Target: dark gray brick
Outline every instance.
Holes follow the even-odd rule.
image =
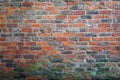
[[[120,50],[120,46],[115,46],[116,51],[117,50]]]
[[[106,58],[106,55],[102,54],[98,55],[100,54],[92,54],[94,55],[90,55],[94,58]]]
[[[77,36],[75,37],[70,37],[70,41],[78,41],[79,39]]]
[[[101,45],[104,46],[109,46],[110,45],[109,42],[102,42]]]
[[[111,33],[100,33],[99,36],[111,36]]]
[[[89,46],[79,46],[79,48],[78,46],[79,50],[85,50],[89,49]]]
[[[50,23],[62,23],[62,20],[51,20]]]
[[[61,54],[72,54],[74,52],[72,51],[62,51]]]
[[[33,55],[23,55],[23,58],[26,59],[34,59],[36,57]]]
[[[1,62],[6,63],[12,63],[13,61],[14,60],[4,59],[6,60],[1,60]]]
[[[2,37],[12,37],[12,34],[8,33],[4,33],[6,34],[1,34]]]
[[[73,71],[78,72],[86,71],[85,70],[85,68],[77,68]]]
[[[37,15],[46,15],[48,13],[45,11],[37,11],[37,13],[36,11]]]
[[[93,67],[104,67],[105,65],[105,63],[100,63],[96,62],[98,63],[93,63]]]
[[[26,35],[23,33],[14,33],[14,37],[24,37]]]
[[[85,15],[81,16],[81,19],[92,19],[92,16],[90,15]]]
[[[120,18],[116,19],[114,19],[113,22],[116,23],[120,23]]]
[[[73,15],[73,11],[62,11],[62,15]]]
[[[10,3],[10,6],[15,7],[21,7],[22,5],[22,3],[18,2],[16,2],[12,3],[14,2]]]
[[[93,11],[87,11],[87,14],[98,14],[99,12],[95,10],[91,10]]]
[[[18,26],[18,24],[7,24],[7,28],[17,28]]]
[[[66,65],[69,67],[74,67],[75,65],[76,64],[71,62]]]
[[[97,51],[86,51],[88,55],[89,54],[97,54],[99,52]]]
[[[88,37],[96,37],[98,35],[95,33],[86,33],[85,35]]]
[[[119,62],[120,60],[120,58],[110,58],[109,61],[112,62]]]
[[[48,20],[39,20],[38,23],[50,23],[50,21]]]
[[[17,67],[17,64],[15,63],[6,63],[6,67]]]
[[[32,46],[31,45],[30,50],[41,50],[41,47],[39,46]]]
[[[101,19],[101,22],[104,23],[112,23],[112,20],[110,19]]]
[[[80,28],[80,32],[85,32],[88,31],[84,28]]]
[[[108,59],[102,58],[98,58],[97,57],[96,62],[108,62]]]

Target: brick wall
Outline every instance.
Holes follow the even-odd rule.
[[[119,80],[120,72],[120,0],[0,0],[0,80],[58,80],[103,80],[101,79],[108,80]]]

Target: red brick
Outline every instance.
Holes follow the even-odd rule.
[[[64,37],[59,37],[58,36],[57,41],[68,41],[68,38]]]
[[[25,20],[25,23],[37,23],[37,21],[35,20]]]
[[[97,27],[110,27],[110,24],[106,24],[102,23],[97,25],[99,26]]]
[[[115,41],[117,39],[113,37],[107,37],[109,38],[104,38],[104,41]]]
[[[79,38],[79,41],[90,41],[90,38],[89,37],[85,37],[83,38]]]
[[[22,28],[22,32],[32,32],[33,30],[29,28]]]
[[[74,11],[74,15],[84,15],[85,13],[85,11]]]
[[[111,14],[111,11],[109,10],[101,10],[100,13],[103,14]]]

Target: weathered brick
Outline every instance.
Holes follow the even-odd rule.
[[[18,2],[16,3],[15,1],[14,3],[10,3],[10,6],[15,7],[21,7],[22,4]]]
[[[74,15],[85,15],[85,11],[74,11]],[[89,18],[87,16],[83,16],[80,18]]]
[[[73,15],[73,11],[62,11],[62,15]]]
[[[11,34],[5,33],[7,34],[1,34],[2,37],[12,37],[12,34]]]

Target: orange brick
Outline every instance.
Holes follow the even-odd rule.
[[[64,41],[63,44],[63,46],[70,46],[74,45],[74,42]]]
[[[37,21],[35,20],[25,20],[25,23],[37,23]]]
[[[55,19],[66,19],[68,17],[64,15],[60,15],[55,17],[57,18]]]
[[[69,14],[68,19],[76,19],[80,17],[77,15],[70,15]]]
[[[36,45],[36,42],[25,42],[24,45],[33,46],[31,45]]]
[[[64,35],[60,32],[56,32],[52,34],[54,37],[62,37]]]
[[[118,5],[118,2],[116,1],[109,1],[105,3],[107,4],[105,5]]]
[[[102,41],[104,39],[102,38],[92,38],[93,41]]]
[[[49,11],[50,16],[51,15],[56,15],[60,13],[57,11]]]
[[[39,33],[38,36],[47,37],[51,36],[50,35],[49,33]]]
[[[67,37],[71,37],[76,35],[73,33],[66,33],[68,32],[64,33],[63,32],[63,36]]]
[[[6,24],[0,24],[0,28],[3,28],[1,29],[6,28]]]
[[[42,40],[41,42],[37,42],[37,45],[44,46],[49,46],[48,42],[43,41],[45,42],[43,42]]]
[[[54,50],[54,47],[52,46],[45,46],[47,47],[42,47],[42,50],[45,51],[50,51]]]
[[[32,27],[38,28],[42,28],[43,26],[43,24],[33,24]]]
[[[62,6],[61,5],[60,10],[68,10],[70,8],[67,6]]]
[[[98,45],[98,42],[89,42],[89,45]]]
[[[49,15],[45,15],[44,17],[43,15],[43,19],[54,19],[54,16]]]
[[[47,10],[54,11],[56,10],[56,7],[54,6],[49,6],[45,9]]]
[[[30,7],[26,7],[22,6],[21,8],[20,6],[20,10],[30,10],[31,8]]]
[[[0,17],[0,21],[1,20],[5,19],[5,16],[1,15]]]
[[[1,41],[0,46],[11,46],[11,42],[2,42]]]
[[[89,29],[89,32],[98,32],[102,31],[98,28],[96,29]]]
[[[4,72],[10,72],[14,69],[11,68],[3,68]]]
[[[0,41],[5,41],[7,39],[3,38],[0,38]]]

